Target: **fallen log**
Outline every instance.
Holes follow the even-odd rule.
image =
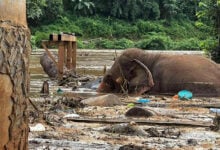
[[[152,120],[134,119],[123,119],[115,118],[117,119],[95,118],[67,118],[67,121],[81,122],[90,123],[105,123],[110,124],[127,123],[134,122],[141,125],[154,125],[171,126],[180,126],[197,127],[210,127],[214,125],[211,123],[206,122],[190,121],[185,121],[179,120],[181,121],[166,120],[162,121],[156,120]]]

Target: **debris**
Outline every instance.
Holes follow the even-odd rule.
[[[144,99],[142,98],[136,101],[139,103],[145,104],[151,102],[149,99]]]
[[[158,128],[150,127],[152,128],[149,128],[145,130],[149,135],[151,137],[158,137],[173,138],[178,138],[181,134],[179,130],[174,128],[170,128],[170,127],[160,130],[156,129]]]
[[[119,150],[150,150],[150,148],[148,148],[145,146],[138,146],[131,144],[127,145],[124,145],[119,148]]]
[[[63,117],[64,118],[76,118],[81,117],[77,114],[68,114]]]
[[[116,105],[120,105],[122,104],[118,97],[116,95],[112,94],[108,94],[106,95],[99,96],[97,97],[93,97],[86,99],[82,100],[81,102],[84,104],[91,106],[98,106],[111,107]]]
[[[63,94],[63,90],[60,88],[58,88],[57,93],[58,94]]]
[[[189,100],[192,99],[193,95],[192,92],[191,92],[187,90],[181,90],[183,91],[179,91],[178,94],[178,98],[182,100],[187,99],[185,100]]]
[[[134,137],[134,135],[141,136],[145,136],[148,134],[143,130],[139,128],[140,127],[133,125],[128,124],[130,123],[126,123],[124,124],[120,124],[112,125],[108,127],[104,128],[104,130],[105,132],[116,133],[128,135],[129,133],[129,135],[133,135]]]
[[[99,86],[102,80],[101,76],[100,78],[99,76],[98,78],[92,81],[90,81],[80,86],[79,88],[87,88],[95,90],[98,89]]]
[[[132,121],[137,123],[138,124],[149,125],[153,125],[170,126],[187,126],[192,128],[195,127],[209,127],[214,125],[211,123],[206,122],[194,121],[172,120],[155,120],[137,119],[127,119],[117,118],[113,119],[101,118],[89,118],[83,117],[85,118],[67,118],[67,121],[81,122],[90,123],[106,123],[110,124],[123,123],[128,123],[132,122]]]
[[[188,139],[187,142],[188,145],[192,146],[196,146],[198,143],[196,139]]]
[[[38,124],[34,125],[36,126],[30,127],[30,131],[33,132],[35,132],[46,131],[46,129],[43,124],[39,123]]]
[[[129,109],[125,114],[125,116],[130,117],[150,117],[154,115],[154,113],[150,111],[143,108],[137,107],[136,107]]]
[[[177,94],[173,96],[172,99],[174,100],[178,100],[179,98],[179,96]]]
[[[220,109],[218,108],[210,108],[210,112],[220,114]]]
[[[47,80],[43,82],[42,88],[40,92],[41,93],[47,96],[48,94],[49,96],[49,85],[48,80]]]
[[[134,103],[130,103],[126,106],[130,107],[130,108],[135,106],[135,104]]]

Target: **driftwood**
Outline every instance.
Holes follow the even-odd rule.
[[[145,125],[155,125],[172,126],[180,126],[197,127],[209,127],[214,126],[212,125],[214,124],[205,122],[191,121],[181,121],[183,120],[177,121],[168,120],[166,121],[153,120],[129,119],[110,119],[92,118],[67,118],[68,121],[80,122],[91,123],[105,123],[110,124],[125,123],[136,122],[134,123]]]
[[[198,104],[194,103],[193,105],[193,103],[189,104],[173,103],[146,103],[148,104],[143,104],[144,105],[152,107],[168,107],[172,106],[183,107],[191,107],[206,108],[220,108],[220,103],[212,103],[214,104],[206,103],[200,104],[196,103]],[[134,102],[126,102],[126,106],[128,103],[133,103],[137,105],[143,105],[140,103]]]

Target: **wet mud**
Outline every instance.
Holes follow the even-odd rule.
[[[93,106],[81,102],[89,98],[96,98],[101,95],[106,95],[98,93],[93,88],[82,88],[82,85],[103,76],[104,65],[110,68],[113,63],[116,54],[114,50],[101,51],[95,50],[78,50],[77,57],[77,73],[79,77],[73,90],[73,84],[69,85],[59,86],[56,80],[50,80],[41,67],[39,61],[39,57],[45,51],[41,50],[32,52],[31,59],[31,79],[30,102],[28,107],[30,132],[29,135],[29,149],[33,150],[37,149],[42,150],[42,149],[79,150],[83,149],[88,150],[106,149],[107,150],[112,149],[116,150],[121,149],[176,149],[180,150],[191,149],[219,149],[220,145],[219,120],[216,113],[211,110],[220,108],[220,98],[216,97],[210,98],[194,97],[190,100],[180,100],[175,98],[171,95],[145,95],[138,97],[133,95],[119,94],[115,95],[120,102],[113,106],[109,102],[102,105]],[[49,95],[43,95],[40,93],[42,85],[46,79],[49,84]],[[148,102],[140,103],[139,99],[147,99]],[[117,51],[118,56],[121,51]],[[88,81],[81,80],[86,78]],[[140,116],[139,110],[142,112]],[[150,112],[150,115],[145,112]]]

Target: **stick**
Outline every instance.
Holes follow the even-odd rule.
[[[36,105],[32,102],[30,98],[28,98],[28,99],[30,103],[36,111],[40,112]]]
[[[153,120],[129,119],[109,119],[91,118],[67,118],[68,121],[80,122],[91,123],[103,123],[112,124],[125,123],[129,123],[134,121],[135,122],[138,124],[147,125],[155,125],[172,126],[181,126],[198,127],[208,127],[213,126],[213,124],[205,122],[187,121],[170,121],[172,120],[164,121]]]

